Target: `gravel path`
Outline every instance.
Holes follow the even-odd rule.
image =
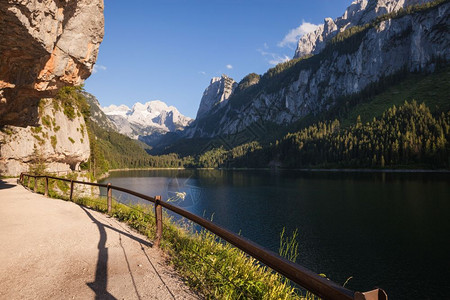
[[[198,299],[182,282],[172,268],[165,263],[164,255],[159,249],[153,248],[151,243],[145,237],[130,230],[128,226],[105,215],[66,201],[51,199],[35,194],[16,184],[16,179],[0,180],[0,299]]]

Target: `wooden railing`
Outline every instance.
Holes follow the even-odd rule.
[[[154,243],[158,247],[161,241],[163,228],[162,215],[162,207],[167,209],[198,224],[256,259],[300,286],[325,299],[343,299],[347,300],[351,299],[360,300],[387,300],[387,294],[381,289],[375,289],[371,291],[362,293],[353,291],[339,285],[309,270],[304,267],[282,258],[277,254],[217,225],[206,219],[198,216],[162,200],[161,196],[155,196],[153,197],[124,188],[107,184],[101,184],[74,180],[43,175],[36,175],[21,173],[19,180],[22,185],[26,176],[29,184],[30,177],[34,179],[34,192],[37,192],[37,179],[45,179],[45,196],[48,196],[49,186],[49,179],[58,180],[70,183],[70,191],[69,198],[72,202],[75,184],[87,185],[106,188],[107,190],[107,209],[110,214],[112,210],[112,190],[123,192],[153,203],[155,207],[156,229],[156,237]]]

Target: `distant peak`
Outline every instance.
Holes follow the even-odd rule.
[[[202,117],[206,115],[211,109],[228,100],[231,95],[238,84],[230,77],[225,74],[222,74],[221,77],[213,77],[209,86],[205,89],[197,114],[197,119]]]
[[[369,23],[378,17],[385,14],[394,12],[412,5],[418,4],[422,4],[433,1],[431,0],[354,0],[347,8],[342,16],[335,19],[329,18],[324,18],[324,23],[318,26],[316,30],[304,35],[299,39],[294,57],[295,58],[303,57],[310,54],[316,54],[322,51],[327,43],[329,41],[339,33],[353,26],[358,26]]]
[[[111,111],[127,111],[131,109],[127,106],[123,104],[118,106],[114,104],[109,105],[111,106],[106,106],[101,108],[105,113]]]
[[[126,134],[132,138],[136,138],[140,135],[146,136],[155,131],[160,132],[166,132],[184,129],[192,120],[192,119],[183,115],[173,106],[169,106],[164,102],[160,100],[152,100],[144,103],[136,102],[131,109],[124,105],[117,106],[113,105],[103,108],[103,110],[117,126],[120,132]]]
[[[222,74],[221,77],[213,77],[211,80],[210,84],[212,84],[219,81],[224,80],[231,80],[229,79],[233,80],[232,78],[225,74]]]

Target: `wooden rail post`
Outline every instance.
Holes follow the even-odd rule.
[[[73,180],[71,180],[70,187],[70,201],[72,201],[73,197],[74,184]]]
[[[35,194],[37,191],[37,178],[38,177],[34,176],[34,190]]]
[[[112,210],[112,192],[111,183],[108,183],[107,186],[107,208],[108,214],[111,214]]]
[[[45,176],[45,196],[48,197],[48,178],[49,177]]]
[[[159,247],[161,242],[163,226],[162,225],[162,207],[160,203],[162,199],[161,200],[161,196],[155,196],[155,208],[156,228],[156,233],[154,245],[157,247]]]

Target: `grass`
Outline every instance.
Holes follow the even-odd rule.
[[[54,136],[52,136],[50,137],[51,141],[51,146],[52,144],[53,149],[56,149],[57,142],[57,138],[55,134]]]
[[[207,230],[195,231],[192,223],[188,221],[175,221],[164,212],[163,225],[163,236],[161,242],[161,248],[170,256],[170,262],[176,269],[191,289],[206,299],[319,299],[311,293],[302,294],[302,291],[294,286],[286,279],[238,249],[222,240]],[[155,237],[155,219],[152,205],[126,205],[117,201],[113,201],[111,216],[126,223],[140,233],[145,235],[152,241]],[[107,205],[105,197],[77,197],[76,192],[72,201],[80,205],[102,212],[107,212]],[[283,231],[280,241],[281,245],[281,254],[286,254],[287,258],[294,261],[297,256],[296,231],[291,238]],[[69,183],[49,179],[49,193],[50,197],[68,200]],[[38,193],[44,193],[44,180],[40,179],[38,183]],[[24,185],[33,190],[34,180],[25,180]]]

